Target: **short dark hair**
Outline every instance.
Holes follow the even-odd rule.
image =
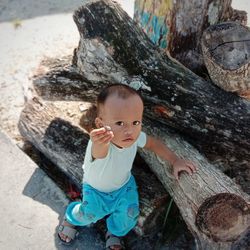
[[[143,100],[139,92],[132,88],[127,85],[123,84],[111,84],[103,89],[99,94],[97,97],[97,109],[99,112],[99,106],[105,104],[105,102],[109,96],[116,95],[119,97],[123,99],[127,99],[129,97],[133,95],[137,95],[142,101],[143,103]]]

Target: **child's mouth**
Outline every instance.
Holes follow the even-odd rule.
[[[133,141],[133,138],[127,138],[122,141],[124,142],[129,142]]]

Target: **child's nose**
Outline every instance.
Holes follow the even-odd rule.
[[[132,134],[132,131],[125,131],[125,136],[128,137],[132,136],[133,132]]]
[[[132,127],[128,125],[125,127],[125,131],[124,131],[126,135],[131,135],[133,133],[132,128]]]

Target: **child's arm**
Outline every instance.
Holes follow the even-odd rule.
[[[103,127],[98,129],[93,129],[90,133],[90,138],[92,142],[92,150],[91,148],[92,153],[92,157],[95,159],[105,158],[107,156],[110,143],[110,142],[114,136],[113,132],[107,127]]]
[[[167,161],[172,165],[173,169],[173,173],[176,179],[179,179],[179,174],[181,171],[185,171],[189,173],[191,176],[196,170],[196,166],[191,162],[180,158],[173,152],[164,144],[159,140],[153,137],[149,136],[147,136],[147,140],[146,144],[144,148],[148,149],[152,151],[158,155],[158,156]]]

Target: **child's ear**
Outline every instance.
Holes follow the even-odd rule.
[[[95,120],[95,124],[97,128],[99,128],[103,127],[103,125],[102,121],[100,117],[96,117]]]

